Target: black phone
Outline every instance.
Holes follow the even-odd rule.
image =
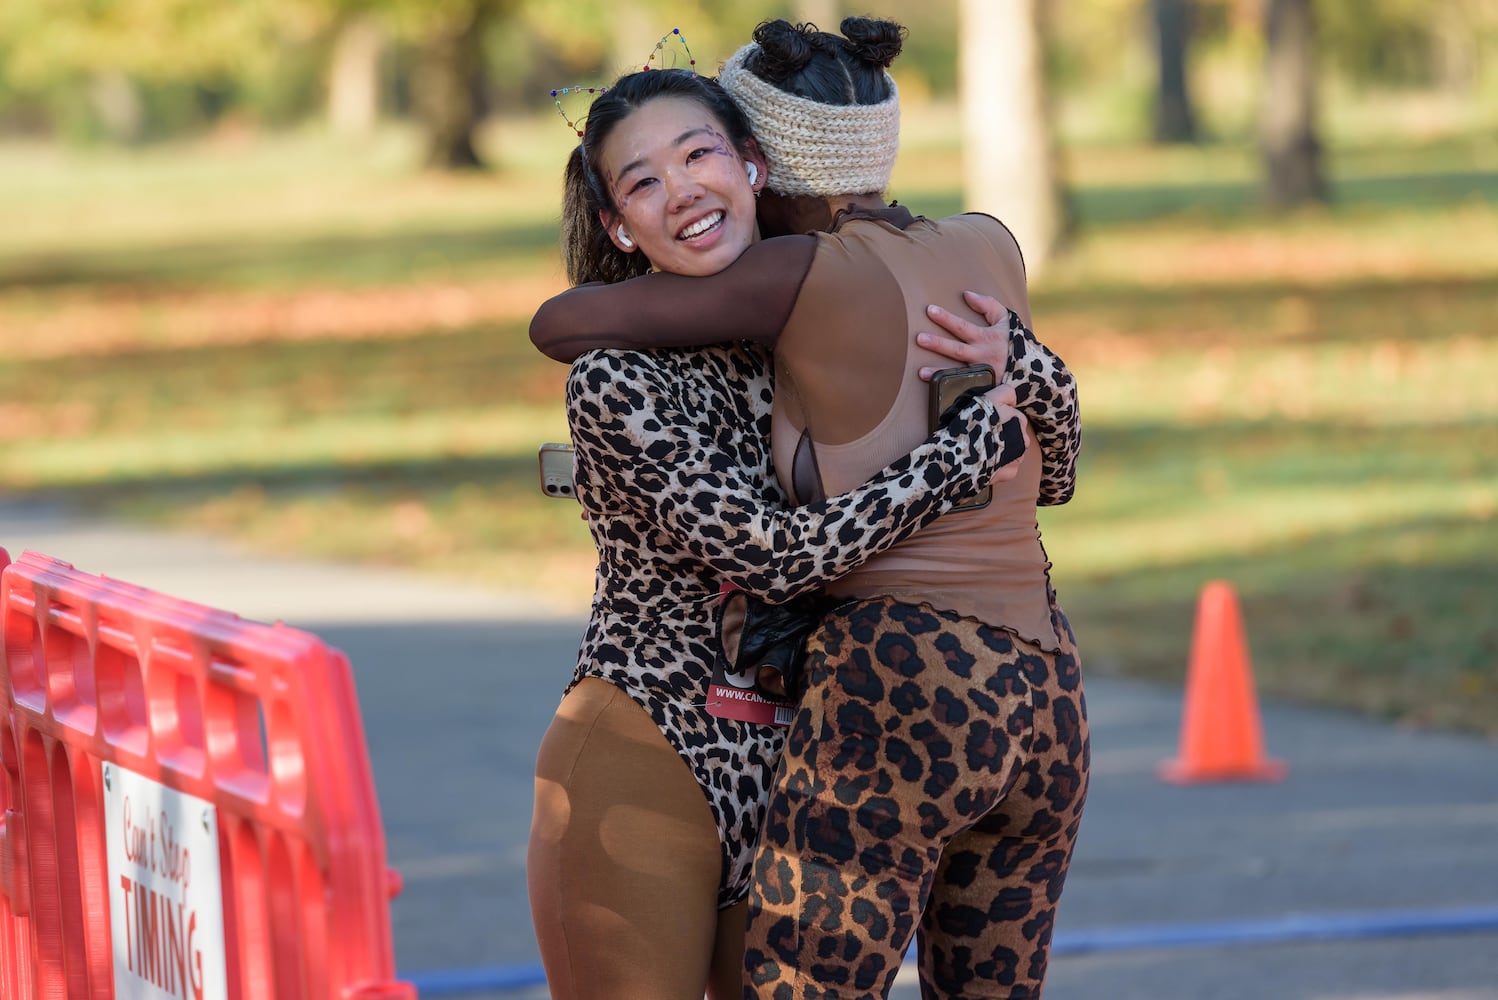
[[[933,432],[940,426],[943,416],[967,394],[974,391],[985,392],[998,384],[993,366],[977,364],[960,367],[939,370],[932,377],[929,388],[930,398],[930,428]],[[992,501],[992,486],[985,486],[980,492],[953,507],[953,511],[978,509],[986,506]]]
[[[543,443],[538,450],[540,481],[541,489],[546,496],[562,499],[576,499],[574,483],[574,449],[571,444],[553,443]]]

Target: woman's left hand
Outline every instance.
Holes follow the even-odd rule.
[[[989,364],[1002,380],[1008,366],[1012,312],[998,300],[975,292],[963,292],[965,300],[972,309],[982,315],[989,325],[981,326],[935,305],[927,306],[927,317],[952,336],[922,330],[916,337],[918,345],[962,365]],[[932,366],[919,368],[920,379],[928,381],[939,368]]]

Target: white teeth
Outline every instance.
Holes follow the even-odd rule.
[[[717,211],[682,230],[678,235],[678,239],[691,239],[706,232],[719,224],[724,217],[724,212]]]

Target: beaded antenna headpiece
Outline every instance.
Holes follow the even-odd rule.
[[[563,103],[563,98],[569,95],[585,93],[591,95],[600,95],[607,92],[608,87],[600,86],[574,86],[550,90],[550,92],[558,112],[569,127],[574,130],[579,138],[583,137],[586,113],[579,115],[578,119],[574,120],[569,117]]]
[[[696,62],[679,28],[674,28],[658,41],[640,71],[659,69],[688,69],[695,73]],[[587,99],[588,104],[609,90],[607,86],[591,86],[579,85],[550,90],[550,94],[559,113],[568,126],[580,139],[584,135],[587,115],[585,110],[574,119],[568,113],[563,101],[566,97],[586,94],[592,96]],[[678,45],[681,51],[675,51]]]

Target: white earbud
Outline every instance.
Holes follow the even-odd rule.
[[[626,231],[621,226],[616,233],[618,241],[624,249],[629,250],[634,248],[635,244]]]
[[[752,186],[757,181],[758,173],[757,165],[752,162],[747,162],[746,166],[749,182]]]

